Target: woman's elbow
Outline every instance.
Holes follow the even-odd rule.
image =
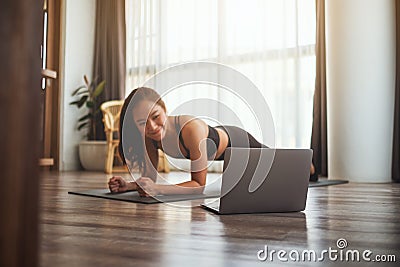
[[[197,184],[196,188],[196,192],[198,192],[198,194],[203,194],[205,189],[205,182],[206,181],[202,182],[197,181],[198,186]]]
[[[203,186],[197,186],[193,188],[193,193],[196,194],[203,194],[204,192],[205,187]]]

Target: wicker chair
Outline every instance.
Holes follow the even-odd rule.
[[[115,150],[117,149],[119,141],[119,126],[120,114],[122,106],[124,102],[123,100],[115,100],[109,101],[103,103],[100,107],[103,114],[103,120],[105,133],[107,141],[107,154],[105,163],[105,167],[104,171],[108,174],[115,172],[119,172],[121,171],[125,172],[128,170],[125,168],[113,168],[114,162],[114,156],[119,154],[115,154]]]

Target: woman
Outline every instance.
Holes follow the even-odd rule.
[[[157,92],[150,88],[142,87],[132,91],[125,101],[121,111],[120,122],[120,134],[124,126],[124,135],[121,134],[119,146],[121,156],[125,162],[131,166],[137,165],[142,174],[141,178],[134,182],[128,182],[119,176],[115,176],[110,179],[108,184],[111,192],[122,192],[130,190],[137,190],[141,196],[152,196],[160,194],[199,194],[203,192],[206,180],[208,160],[223,160],[226,147],[245,147],[258,148],[267,146],[260,143],[250,134],[238,127],[232,126],[225,126],[211,127],[201,120],[188,115],[176,116],[167,116],[165,104]],[[158,148],[166,154],[175,158],[185,158],[191,160],[191,180],[175,185],[164,185],[156,184],[158,159]],[[123,152],[123,145],[128,151]],[[127,123],[128,118],[134,121]],[[123,125],[124,117],[127,125]]]

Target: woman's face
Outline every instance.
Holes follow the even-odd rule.
[[[133,117],[136,125],[142,135],[150,138],[156,141],[162,140],[165,135],[165,124],[167,116],[163,108],[159,105],[154,105],[154,102],[145,100],[138,103],[133,109]]]

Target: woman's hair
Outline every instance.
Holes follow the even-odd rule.
[[[143,141],[142,137],[134,121],[132,113],[133,108],[139,103],[144,100],[152,102],[162,107],[166,111],[165,104],[160,95],[154,90],[150,88],[144,87],[140,87],[133,90],[125,100],[121,110],[120,119],[120,131],[119,152],[122,159],[125,164],[127,160],[134,166],[138,166],[140,171],[145,170],[146,169],[145,162],[145,145]],[[127,117],[124,121],[125,115]],[[123,128],[126,129],[122,132]]]

